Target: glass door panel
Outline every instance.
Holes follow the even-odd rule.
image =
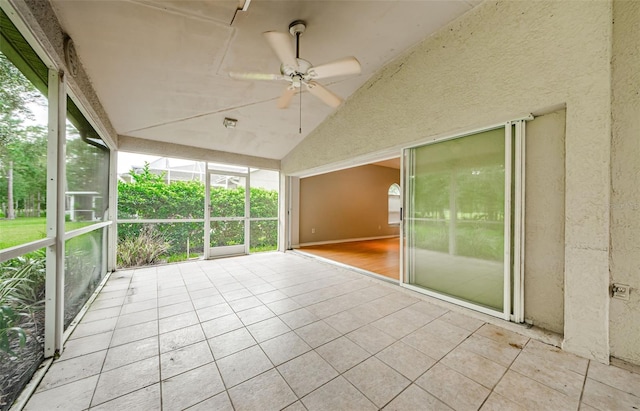
[[[247,222],[247,191],[246,187],[247,183],[246,175],[212,172],[209,176],[209,218],[210,222],[209,231],[209,257],[216,257],[242,254],[246,253],[245,240],[245,229]]]
[[[504,307],[505,257],[505,129],[501,128],[476,134],[408,149],[405,158],[406,215],[404,221],[406,244],[404,282],[425,289],[432,293],[502,313]]]

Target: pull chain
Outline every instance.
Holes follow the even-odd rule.
[[[302,87],[300,87],[300,91],[299,92],[300,96],[299,98],[300,102],[299,117],[299,134],[303,133],[302,132],[301,124],[302,122]]]

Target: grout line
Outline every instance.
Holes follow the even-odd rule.
[[[300,401],[300,398],[295,392],[288,382],[284,377],[278,368],[273,361],[267,354],[261,344],[251,333],[247,326],[243,323],[244,327],[249,333],[256,342],[258,347],[271,364],[272,368],[257,375],[261,375],[273,369],[282,379],[289,388],[294,395],[294,397],[297,399],[291,403],[286,405],[283,409],[296,402]],[[257,298],[260,302],[262,306],[266,307],[275,317],[270,318],[277,318],[285,324],[289,330],[288,332],[294,332],[295,335],[297,335],[285,322],[280,319],[280,316],[275,313],[263,302],[257,297],[257,295],[249,290],[253,297]],[[293,358],[288,360],[278,366],[283,364],[296,358],[298,358],[307,353],[303,353]],[[279,335],[263,341],[262,342],[268,341],[275,338],[285,334],[281,334]],[[245,381],[238,384],[236,386],[256,377],[258,377],[254,376]],[[257,323],[264,321],[269,320],[267,319],[263,320]]]
[[[486,398],[485,398],[478,409],[482,408],[491,395],[493,394],[495,389],[500,383],[511,369],[511,368],[518,357],[523,353],[524,349],[531,339],[529,337],[526,343],[522,348],[520,348],[518,353],[510,363],[509,365],[505,367],[505,371],[504,372],[495,384],[494,384]],[[480,356],[499,365],[503,365],[497,363],[491,359],[488,358],[480,354],[474,353]],[[481,326],[469,336],[469,337],[477,332],[477,331],[483,327]],[[488,340],[495,341],[489,338],[479,335],[479,337],[487,338]]]
[[[295,392],[288,382],[281,373],[279,369],[275,365],[269,356],[264,351],[263,347],[259,343],[257,344],[263,353],[271,363],[273,367],[273,368],[270,369],[258,375],[261,375],[273,369],[277,372],[280,377],[284,380],[287,385],[291,390],[294,394],[296,398],[297,399],[288,405],[290,405],[296,402],[301,401],[301,399]],[[301,354],[295,357],[291,358],[279,365],[279,366],[286,363],[294,360],[304,355],[313,351],[314,352],[321,358],[322,358],[315,350],[315,348],[311,348],[311,350]],[[291,330],[288,332],[292,332],[299,338],[301,338],[294,330],[287,326]],[[279,291],[281,292],[280,288],[274,287],[271,283],[267,281],[268,284],[275,288],[275,291]],[[263,306],[267,307],[268,310],[270,308],[263,302],[258,298]],[[270,317],[273,318],[277,318],[281,320],[280,315],[278,315],[274,313],[275,317]],[[260,295],[254,293],[249,290],[253,296],[257,298],[257,295]],[[336,378],[342,374],[338,372],[338,371],[334,369],[337,373],[336,377],[333,378]],[[247,326],[245,324],[244,328],[248,330]],[[268,340],[276,338],[279,336],[276,336]],[[238,385],[243,383],[247,381],[244,381],[236,385]],[[251,377],[249,380],[256,377],[258,376],[253,376],[255,377]],[[321,321],[321,319],[319,319],[315,322],[320,321]],[[318,289],[316,290],[312,290],[315,291],[320,290]],[[329,341],[325,343],[325,344],[329,343]],[[237,279],[235,276],[234,277],[237,281]],[[331,364],[328,363],[332,368]],[[340,333],[341,334],[340,336],[344,335]],[[325,360],[323,359],[323,361],[327,361]],[[305,283],[303,282],[304,283],[299,283],[301,284]],[[318,389],[319,387],[315,388]],[[265,340],[265,341],[269,341],[267,340]],[[327,287],[322,287],[325,288]],[[265,321],[267,320],[262,320]]]
[[[124,393],[97,404],[91,406],[82,410],[89,410],[102,405],[106,404],[110,402],[126,396],[148,388],[159,383],[152,383],[139,388],[135,390],[130,392]]]
[[[163,389],[162,366],[162,358],[160,336],[160,308],[159,304],[160,278],[157,269],[155,271],[156,293],[156,317],[157,331],[156,338],[158,350],[157,351],[158,374],[159,382],[158,380],[159,388],[159,396],[160,410],[164,409],[163,408]]]
[[[585,386],[586,388],[586,383],[588,376],[588,374],[591,363],[592,360],[588,360],[587,365],[587,367],[585,371],[583,383],[578,402],[578,409],[580,408],[584,394]]]
[[[188,294],[195,313],[198,320],[198,324],[205,338],[204,342],[205,341],[209,350],[223,387],[223,391],[226,395],[229,402],[234,410],[236,408],[233,403],[229,394],[227,384],[222,376],[222,374],[218,365],[217,361],[210,344],[202,324],[201,320],[192,298],[191,293],[187,286],[187,292]],[[217,293],[222,297],[227,305],[228,303],[220,291],[215,285],[208,273],[206,273],[201,269],[207,279],[211,284]],[[221,394],[217,393],[212,396],[207,398],[200,402],[201,403],[219,394]]]
[[[276,300],[275,302],[287,299],[296,302],[293,298],[307,294],[317,293],[321,293],[326,290],[333,290],[342,291],[340,287],[353,282],[361,281],[361,278],[352,278],[351,274],[345,273],[342,269],[338,269],[334,275],[333,271],[321,272],[327,274],[332,274],[329,278],[334,278],[341,281],[334,282],[330,280],[327,282],[322,281],[323,277],[314,273],[310,278],[305,281],[295,283],[287,286],[288,280],[295,280],[296,276],[300,276],[301,270],[305,269],[305,265],[292,264],[295,269],[291,269],[291,264],[284,265],[279,261],[275,266],[269,265],[263,272],[260,266],[255,265],[255,260],[250,264],[237,263],[235,260],[232,264],[218,264],[214,266],[216,272],[204,269],[205,264],[201,262],[196,263],[200,272],[190,272],[183,273],[178,265],[174,266],[177,270],[182,284],[186,289],[192,309],[194,310],[201,330],[205,338],[204,340],[207,344],[220,378],[229,402],[233,407],[233,403],[229,394],[229,389],[226,384],[218,367],[217,362],[206,334],[202,326],[202,322],[195,307],[194,300],[191,293],[202,289],[200,288],[194,288],[193,285],[200,283],[197,281],[185,281],[192,275],[200,275],[210,283],[215,291],[221,295],[225,304],[230,305],[227,299],[217,286],[224,287],[238,282],[242,287],[236,290],[226,291],[227,294],[242,290],[247,290],[251,297],[259,299],[261,304],[257,307],[265,306],[269,311],[273,312],[266,303],[263,302],[258,296],[266,293],[275,291],[282,292],[283,289],[298,287],[304,290],[306,286],[314,287],[307,291],[292,296],[282,293],[287,296],[281,300]],[[402,341],[405,336],[400,338],[392,337],[394,341],[393,343],[374,354],[370,354],[366,349],[367,357],[343,372],[342,373],[335,369],[335,367],[320,355],[317,349],[330,343],[339,338],[344,337],[349,341],[351,341],[359,347],[362,348],[359,344],[349,338],[347,334],[358,330],[384,318],[392,317],[396,313],[411,307],[423,301],[429,303],[431,302],[420,298],[416,298],[412,303],[403,306],[381,317],[360,326],[355,329],[345,333],[336,330],[339,335],[337,337],[325,342],[317,347],[310,350],[295,357],[291,358],[279,365],[285,364],[313,351],[336,371],[337,375],[328,381],[301,397],[299,397],[291,387],[278,368],[264,350],[261,344],[265,342],[281,336],[282,334],[275,336],[261,342],[258,342],[256,338],[250,332],[248,326],[242,323],[242,328],[249,333],[259,347],[261,351],[267,358],[273,367],[234,385],[235,387],[274,369],[292,391],[297,399],[290,404],[300,401],[302,405],[301,399],[305,397],[339,377],[343,377],[351,385],[366,398],[372,401],[347,379],[343,375],[350,370],[375,356],[385,349],[392,345]],[[157,333],[156,337],[158,344],[158,362],[160,381],[159,379],[160,397],[160,403],[162,408],[162,372],[160,338],[160,308],[159,303],[161,298],[159,294],[160,288],[160,278],[157,267],[155,268],[156,290],[156,297]],[[465,329],[469,334],[438,360],[434,362],[432,366],[412,380],[408,379],[405,375],[381,360],[384,364],[400,374],[405,378],[411,382],[384,405],[387,405],[405,391],[420,378],[437,364],[441,364],[447,366],[441,362],[447,355],[459,347],[473,335],[475,335],[481,327],[473,331]],[[106,359],[110,349],[115,333],[117,324],[120,320],[131,285],[136,274],[134,269],[134,272],[129,279],[129,284],[123,301],[120,307],[120,313],[117,317],[116,324],[113,329],[110,341],[105,354],[91,398],[93,402],[106,362]],[[298,309],[303,309],[307,310],[311,306],[327,302],[337,298],[345,297],[353,293],[358,293],[371,287],[378,286],[383,286],[372,280],[371,284],[356,288],[347,287],[348,290],[326,298],[308,305],[303,305]],[[333,328],[325,320],[339,314],[348,312],[364,305],[380,301],[395,291],[394,289],[387,294],[370,298],[365,301],[341,310],[323,318],[319,318],[311,324],[321,321],[329,327]],[[498,386],[519,356],[523,353],[525,347],[532,341],[530,337],[507,367],[505,367],[505,371],[491,389],[488,395],[484,399],[481,406],[485,404],[488,399],[493,393],[496,387]],[[262,284],[257,284],[258,280],[274,288],[274,290],[256,293],[244,285],[244,281],[251,282],[252,286],[255,283],[259,291]],[[443,317],[452,311],[446,309],[443,313],[436,317],[406,335],[408,335]],[[589,368],[591,362],[588,362],[587,369],[584,375],[583,386],[578,403],[578,407],[581,404]],[[296,310],[292,310],[279,314],[272,313],[276,316],[256,322],[252,324],[258,324],[276,317],[282,322],[281,316]],[[456,370],[452,369],[451,370],[475,382],[475,380]],[[216,286],[215,280],[218,275],[221,275],[221,282]],[[291,332],[299,338],[301,338],[296,331],[287,325]],[[132,393],[131,392],[109,399],[107,402]],[[497,362],[484,356],[485,355],[474,353],[495,363]],[[147,388],[154,383],[138,389],[132,392]],[[285,286],[276,287],[274,284],[285,284]],[[447,322],[449,325],[460,328],[457,325]],[[211,363],[206,363],[194,368],[195,369]],[[212,396],[199,402],[200,403],[214,397]],[[233,308],[233,314],[237,316],[237,312]],[[565,394],[560,392],[551,387],[550,388],[566,396]],[[176,375],[192,371],[188,370]],[[439,397],[433,396],[436,398],[444,403]],[[190,345],[203,342],[199,341]],[[172,297],[172,294],[164,297]],[[223,392],[213,395],[215,396]],[[164,318],[171,318],[171,316]],[[234,331],[233,330],[223,334]],[[546,384],[542,384],[548,387]],[[421,389],[425,389],[419,386]],[[184,327],[178,328],[183,329]],[[494,341],[496,340],[488,339]]]
[[[439,359],[437,360],[429,367],[424,372],[420,374],[413,380],[411,380],[411,384],[405,388],[405,390],[414,383],[417,387],[423,390],[431,395],[439,401],[453,409],[456,408],[447,403],[442,399],[416,383],[416,381],[426,374],[428,372],[435,366],[439,364],[464,377],[474,382],[483,387],[484,386],[471,378],[441,363],[442,360],[450,353],[459,347],[475,333],[475,332],[483,326],[477,328],[475,331],[471,331],[470,334],[461,341]],[[420,329],[436,320],[441,318],[451,311],[448,310],[443,313],[437,317],[428,322],[424,325],[417,329]],[[431,358],[425,353],[414,347],[412,348]],[[484,400],[482,404],[484,403],[491,393]],[[448,323],[450,325],[454,326],[456,325]],[[401,394],[399,393],[394,399]],[[468,331],[470,330],[462,329]],[[482,408],[480,406],[478,409]],[[462,328],[456,326],[458,328]],[[412,333],[406,334],[408,335]],[[417,304],[418,302],[414,303]],[[485,358],[484,356],[481,357]]]
[[[127,290],[120,306],[120,311],[117,318],[116,322],[111,333],[111,337],[108,345],[98,373],[98,377],[87,408],[91,408],[102,376],[103,369],[114,337],[118,322],[124,306],[132,280],[135,274],[135,268],[129,278],[126,290]],[[102,290],[108,281],[103,284]],[[111,274],[108,279],[111,280]]]

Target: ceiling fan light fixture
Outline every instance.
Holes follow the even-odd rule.
[[[239,120],[226,117],[225,117],[223,121],[223,126],[228,129],[232,129],[236,128],[236,126],[238,121]]]

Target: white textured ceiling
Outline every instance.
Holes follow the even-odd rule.
[[[276,109],[276,101],[287,84],[282,82],[253,82],[234,80],[228,77],[228,71],[279,73],[279,61],[262,36],[263,31],[273,30],[286,32],[291,21],[304,19],[308,30],[301,36],[300,57],[317,65],[353,54],[362,64],[362,75],[325,79],[322,83],[345,100],[378,70],[405,50],[472,8],[479,0],[349,1],[271,1],[253,0],[246,12],[238,11],[239,1],[143,0],[50,0],[62,26],[73,39],[79,56],[112,123],[118,134],[280,160],[334,111],[306,92],[302,94],[302,134],[299,134],[300,101],[297,95],[287,109]],[[224,116],[238,119],[237,129],[225,129],[222,124]]]

